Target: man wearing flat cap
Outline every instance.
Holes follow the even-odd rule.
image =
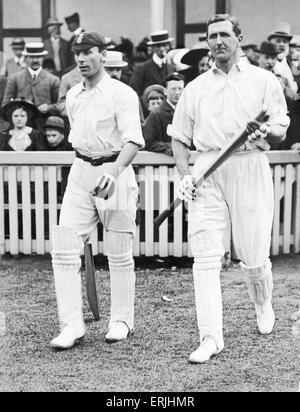
[[[245,43],[244,41],[241,47],[243,52],[248,60],[250,64],[257,66],[258,66],[258,46],[255,42],[251,41],[246,41]]]
[[[153,54],[152,58],[143,63],[137,65],[133,73],[129,84],[137,93],[141,97],[145,89],[149,86],[155,84],[162,85],[164,78],[175,71],[175,67],[169,64],[166,57],[171,48],[171,43],[174,39],[170,37],[167,30],[160,31],[150,34],[151,40],[147,44],[153,48]]]
[[[7,84],[3,101],[3,105],[7,103],[12,99],[19,98],[24,98],[33,102],[38,108],[43,115],[56,111],[56,103],[58,98],[58,94],[60,82],[59,78],[49,73],[42,68],[43,59],[48,53],[45,51],[43,43],[36,42],[34,43],[27,43],[23,53],[27,67],[26,69],[14,74],[9,77]]]
[[[58,19],[54,17],[50,17],[47,22],[46,25],[48,31],[49,37],[44,43],[45,49],[48,53],[48,58],[53,59],[55,66],[55,74],[60,77],[71,64],[71,52],[69,42],[61,37],[61,27],[63,23],[58,21]]]
[[[84,32],[75,38],[72,47],[77,65],[83,78],[81,82],[68,91],[66,102],[67,111],[71,128],[69,140],[75,150],[76,158],[71,169],[60,215],[59,226],[54,226],[52,231],[53,249],[52,258],[61,334],[51,342],[51,347],[58,349],[71,349],[85,334],[85,327],[82,310],[81,277],[80,270],[81,262],[80,257],[84,245],[101,220],[105,233],[105,251],[108,257],[111,285],[111,311],[106,342],[113,343],[126,339],[134,330],[135,276],[133,254],[133,238],[136,231],[135,221],[138,190],[134,172],[131,164],[136,154],[144,145],[140,121],[138,96],[130,87],[107,75],[104,65],[107,55],[104,36],[94,32]]]
[[[279,52],[278,57],[278,61],[276,65],[276,70],[280,75],[288,80],[291,91],[291,98],[297,98],[298,87],[290,67],[287,61],[287,57],[289,53],[289,45],[293,37],[291,33],[291,28],[289,24],[285,22],[279,22],[276,26],[272,32],[268,37],[268,40],[277,45]]]

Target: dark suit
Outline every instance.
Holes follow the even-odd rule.
[[[1,106],[4,95],[7,82],[7,78],[5,76],[1,76],[0,74],[0,108]],[[0,133],[5,130],[6,130],[9,124],[3,120],[3,119],[0,114]]]
[[[2,105],[8,103],[12,99],[23,97],[33,102],[38,107],[43,104],[47,104],[50,105],[51,109],[56,109],[55,105],[58,99],[60,83],[59,78],[49,73],[43,69],[34,81],[28,69],[25,69],[20,72],[16,73],[9,77],[6,88]]]
[[[60,71],[56,71],[58,75],[60,75],[64,73],[67,68],[71,65],[72,59],[70,47],[68,41],[62,38],[60,38],[59,45],[59,55],[61,67]],[[50,38],[46,40],[45,40],[44,44],[45,48],[48,52],[48,54],[47,58],[53,59],[54,61],[54,54],[53,45],[51,40]]]
[[[6,65],[6,76],[9,76],[20,71],[26,67],[26,64],[23,62],[21,65],[16,63],[14,59],[15,58],[10,58],[12,59],[7,60]]]
[[[167,133],[167,129],[168,125],[172,124],[174,114],[174,110],[167,101],[164,101],[160,107],[151,112],[146,121],[144,129],[145,145],[145,150],[153,152],[163,153],[172,156],[172,148],[171,137]]]
[[[4,95],[7,82],[7,78],[4,76],[0,76],[0,106],[1,106]]]
[[[162,85],[164,78],[169,74],[173,73],[175,70],[174,66],[166,64],[161,68],[155,63],[152,58],[141,64],[137,64],[133,73],[129,84],[137,93],[141,97],[144,91],[147,87],[151,85],[156,84]]]

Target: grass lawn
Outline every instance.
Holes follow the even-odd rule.
[[[191,351],[196,349],[199,343],[194,302],[191,268],[149,268],[143,263],[137,263],[136,334],[125,342],[109,345],[104,342],[109,318],[109,274],[106,268],[97,270],[97,284],[101,318],[100,322],[95,323],[88,308],[84,291],[84,313],[87,326],[87,334],[84,342],[71,351],[54,353],[49,347],[49,342],[57,333],[58,327],[53,277],[49,258],[27,258],[4,260],[0,264],[0,312],[6,316],[6,332],[0,331],[0,391],[71,391],[146,392],[150,391],[207,392],[296,392],[300,381],[299,360],[299,340],[294,339],[291,331],[293,326],[292,313],[297,311],[299,302],[300,255],[273,259],[274,275],[274,307],[276,314],[276,325],[272,335],[263,337],[258,333],[254,311],[248,297],[245,281],[237,266],[222,274],[222,287],[223,291],[225,350],[205,365],[189,365],[188,360]],[[168,302],[162,300],[164,294],[173,300]]]

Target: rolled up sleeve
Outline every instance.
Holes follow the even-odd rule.
[[[270,75],[266,84],[265,94],[264,99],[264,103],[268,109],[268,113],[270,117],[269,121],[271,125],[277,126],[281,126],[287,130],[290,124],[290,119],[287,114],[288,110],[282,87],[279,81],[275,75],[270,74]]]
[[[145,144],[142,132],[140,115],[139,108],[139,102],[137,94],[132,90],[122,90],[122,92],[118,94],[116,101],[117,101],[117,120],[118,128],[121,133],[122,146],[129,142],[131,142],[143,148]]]

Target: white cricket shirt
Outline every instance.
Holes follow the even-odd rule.
[[[145,146],[142,132],[139,111],[139,106],[138,97],[132,88],[117,80],[111,78],[106,72],[99,84],[91,90],[86,90],[84,86],[84,80],[80,83],[68,91],[66,99],[66,107],[71,127],[69,140],[74,148],[79,150],[83,154],[93,157],[102,155],[108,152],[120,151],[126,143],[132,142],[141,147]]]

